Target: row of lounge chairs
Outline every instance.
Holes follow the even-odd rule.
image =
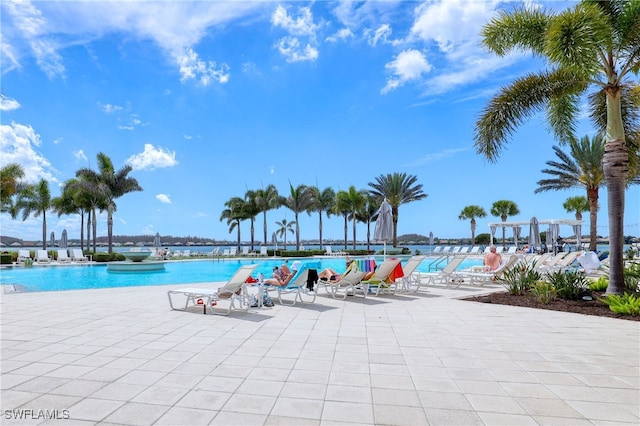
[[[321,266],[317,263],[307,262],[299,269],[293,279],[285,286],[250,286],[259,289],[257,295],[252,295],[246,282],[258,265],[254,264],[241,267],[228,282],[217,290],[197,288],[182,288],[168,291],[170,307],[175,310],[187,310],[190,305],[202,306],[204,314],[208,306],[213,313],[227,315],[234,310],[248,310],[257,298],[261,300],[265,292],[276,292],[279,304],[292,306],[298,303],[314,303],[318,294],[322,291],[333,298],[345,300],[348,295],[376,296],[387,294],[393,294],[397,291],[416,292],[429,286],[444,285],[448,287],[452,285],[459,286],[463,283],[475,286],[482,286],[492,283],[506,271],[521,263],[535,264],[537,269],[545,273],[569,269],[582,253],[575,252],[541,256],[533,255],[520,255],[504,256],[503,262],[496,270],[488,271],[481,267],[459,269],[464,257],[453,257],[444,269],[437,272],[420,272],[416,269],[427,256],[412,256],[402,268],[403,275],[396,280],[394,273],[400,265],[400,260],[396,258],[388,258],[365,280],[366,272],[353,268],[336,281],[317,280],[317,276],[312,278],[311,271]],[[183,296],[183,305],[173,299],[178,295]],[[227,301],[226,310],[219,305],[222,301]],[[293,295],[293,299],[286,299],[285,295]]]
[[[490,246],[486,246],[482,251],[480,246],[475,246],[471,247],[467,246],[436,246],[432,252],[433,255],[483,255],[488,253],[490,249]],[[509,254],[509,255],[518,253],[518,248],[515,246],[511,246],[507,248],[496,246],[497,252],[501,254]]]
[[[19,264],[23,264],[27,262],[44,263],[51,263],[52,261],[56,261],[60,263],[81,262],[88,262],[89,258],[83,254],[82,249],[58,249],[55,258],[50,257],[47,250],[40,249],[35,251],[35,256],[32,260],[29,250],[24,249],[20,249],[18,253],[17,262]]]

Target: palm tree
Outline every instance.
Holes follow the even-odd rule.
[[[254,201],[258,208],[263,214],[263,224],[264,240],[263,244],[267,246],[267,211],[279,208],[282,204],[282,199],[279,195],[275,186],[271,184],[264,188],[255,190],[252,195]]]
[[[306,185],[299,185],[296,189],[290,182],[290,193],[284,202],[284,205],[288,208],[293,211],[295,219],[293,222],[295,224],[296,244],[296,250],[300,249],[299,213],[306,211],[308,214],[312,201],[312,193]]]
[[[251,241],[250,246],[252,252],[254,250],[255,230],[255,221],[256,217],[262,210],[258,205],[256,201],[255,191],[248,190],[245,194],[245,212],[247,217],[250,221],[250,227]]]
[[[348,205],[349,213],[349,218],[352,219],[353,245],[353,249],[356,250],[356,226],[358,213],[364,208],[366,201],[366,192],[357,190],[352,184],[346,192],[346,201]]]
[[[582,213],[590,210],[590,206],[589,202],[587,198],[582,196],[575,197],[570,197],[563,203],[563,207],[568,213],[575,212],[576,220],[582,221]]]
[[[587,135],[578,141],[574,139],[569,142],[570,152],[566,153],[557,146],[552,146],[559,161],[549,161],[545,163],[552,168],[541,170],[552,177],[548,179],[544,179],[537,182],[538,186],[534,193],[546,191],[576,188],[584,188],[586,191],[590,214],[590,250],[597,250],[597,217],[599,194],[599,188],[606,182],[602,166],[602,162],[604,154],[604,147],[601,136],[597,135],[590,140]]]
[[[458,219],[463,220],[470,220],[471,225],[472,245],[475,245],[476,217],[481,218],[486,217],[486,211],[480,206],[474,205],[470,205],[463,208],[463,209],[459,215]]]
[[[397,247],[397,227],[399,206],[403,204],[423,199],[428,196],[422,190],[422,184],[416,184],[418,177],[404,173],[393,173],[376,177],[376,182],[371,182],[368,184],[371,188],[370,193],[381,202],[385,197],[390,205],[392,210],[393,224],[393,247]]]
[[[380,205],[378,201],[370,194],[365,194],[365,204],[363,208],[357,213],[357,217],[358,221],[366,224],[367,228],[367,251],[371,250],[370,249],[371,233],[371,224],[373,221],[373,217],[379,209]]]
[[[519,214],[520,212],[517,204],[512,201],[508,200],[500,200],[495,202],[494,202],[490,211],[491,215],[496,216],[501,218],[502,222],[506,222],[508,216],[513,216]],[[506,230],[504,226],[502,228],[502,236],[503,246],[506,246],[506,236],[505,234]]]
[[[87,168],[81,169],[78,173],[89,181],[96,185],[106,201],[108,237],[108,251],[111,255],[113,251],[112,241],[113,233],[113,214],[117,208],[115,200],[128,193],[135,191],[143,191],[135,178],[127,176],[133,169],[130,165],[126,165],[119,170],[116,171],[110,158],[105,154],[101,152],[97,154],[97,158],[99,173]]]
[[[38,217],[42,214],[42,249],[46,251],[47,237],[47,233],[46,212],[52,208],[52,201],[48,181],[41,179],[38,183],[34,184],[26,185],[22,191],[18,195],[18,199],[16,203],[16,213],[22,211],[22,220],[24,221],[31,215]]]
[[[625,191],[630,165],[629,150],[637,149],[637,138],[640,103],[632,98],[638,94],[637,82],[630,78],[630,73],[637,73],[640,66],[640,0],[620,0],[598,1],[584,0],[571,8],[558,13],[539,9],[516,9],[510,13],[504,12],[485,26],[482,33],[484,45],[498,55],[503,56],[514,50],[526,50],[547,60],[549,69],[538,73],[532,73],[501,89],[484,110],[476,124],[475,145],[479,153],[491,161],[496,161],[500,152],[518,125],[545,107],[548,121],[557,139],[564,142],[574,139],[575,124],[580,117],[582,96],[588,89],[595,89],[589,96],[590,116],[598,131],[606,136],[603,167],[608,193],[610,260],[608,294],[621,294],[624,288],[623,245]]]
[[[22,166],[16,163],[11,163],[0,168],[0,212],[10,212],[14,218],[16,216],[12,210],[14,206],[13,198],[21,189],[20,181],[24,176],[24,170]]]
[[[93,173],[87,173],[85,169],[81,169],[76,172],[76,181],[73,185],[73,190],[75,193],[75,203],[87,213],[87,250],[90,251],[91,235],[93,235],[93,252],[96,252],[96,247],[97,217],[96,210],[103,211],[107,208],[108,201],[100,187],[99,182],[94,181],[97,175]]]
[[[279,227],[276,231],[276,235],[284,239],[284,248],[286,251],[287,243],[287,232],[294,233],[293,226],[298,224],[294,221],[289,221],[288,222],[286,218],[281,221],[275,223]]]
[[[84,240],[84,211],[76,201],[78,187],[77,184],[77,179],[68,179],[63,185],[61,195],[52,199],[52,210],[57,213],[59,218],[61,215],[80,214],[81,218],[80,233],[80,244],[83,248]]]
[[[350,210],[350,205],[349,196],[348,192],[340,190],[336,194],[336,199],[333,210],[335,214],[343,216],[344,220],[344,249],[347,250],[348,238],[348,222]]]
[[[323,213],[326,213],[327,217],[331,215],[333,207],[335,203],[335,193],[333,189],[329,187],[321,191],[317,186],[309,188],[311,195],[312,203],[311,201],[310,211],[318,213],[319,223],[319,243],[321,250],[323,246]]]
[[[237,232],[237,249],[240,250],[241,240],[241,230],[240,223],[247,218],[245,210],[245,201],[239,197],[233,197],[224,203],[226,208],[221,212],[220,221],[226,220],[226,222],[229,227],[229,233],[232,233],[236,228]]]

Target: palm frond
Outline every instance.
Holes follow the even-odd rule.
[[[490,161],[496,161],[502,149],[519,125],[539,111],[552,99],[559,99],[564,96],[577,94],[585,90],[587,86],[586,80],[566,70],[556,70],[537,74],[530,74],[515,81],[510,85],[503,88],[489,103],[476,123],[475,146],[478,153],[484,156]],[[563,139],[568,140],[572,138],[571,134],[562,135],[561,132],[572,126],[565,121],[558,121],[562,128],[553,128],[555,135],[561,135]]]
[[[520,8],[510,13],[503,11],[482,29],[483,42],[486,47],[498,55],[503,56],[515,49],[526,50],[530,50],[537,54],[542,54],[544,51],[544,36],[547,26],[552,18],[553,14],[544,10]]]

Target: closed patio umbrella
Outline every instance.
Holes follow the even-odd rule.
[[[160,248],[161,246],[161,241],[159,233],[156,233],[155,238],[154,236],[153,247],[156,248]]]
[[[55,234],[53,230],[50,235],[50,246],[53,247],[55,246]]]
[[[68,246],[68,236],[67,231],[65,228],[62,232],[60,241],[59,242],[59,247],[62,248],[66,249]]]
[[[540,247],[541,245],[541,241],[539,227],[539,223],[536,217],[533,216],[530,221],[529,246],[533,248]]]
[[[515,243],[516,248],[518,248],[518,242],[520,235],[521,230],[521,226],[514,226],[513,229],[513,231]]]
[[[581,250],[582,247],[581,242],[581,229],[582,225],[580,224],[575,224],[577,225],[573,225],[573,230],[575,234],[576,240],[576,248],[577,250]]]
[[[433,246],[434,242],[434,237],[433,232],[430,232],[429,235],[429,245],[432,246]]]
[[[387,200],[385,198],[381,204],[376,214],[377,214],[376,222],[374,230],[374,240],[380,241],[384,241],[384,249],[383,254],[386,259],[386,241],[393,239],[393,221],[391,207]]]

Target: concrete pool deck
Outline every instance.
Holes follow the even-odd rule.
[[[226,317],[169,310],[167,290],[187,285],[119,288],[1,295],[1,424],[87,424],[186,425],[219,424],[274,425],[282,424],[515,425],[636,425],[640,423],[640,322],[462,301],[455,298],[490,291],[486,288],[433,288],[414,294],[335,300],[321,293],[315,304],[256,309]],[[45,420],[47,415],[65,420]]]

